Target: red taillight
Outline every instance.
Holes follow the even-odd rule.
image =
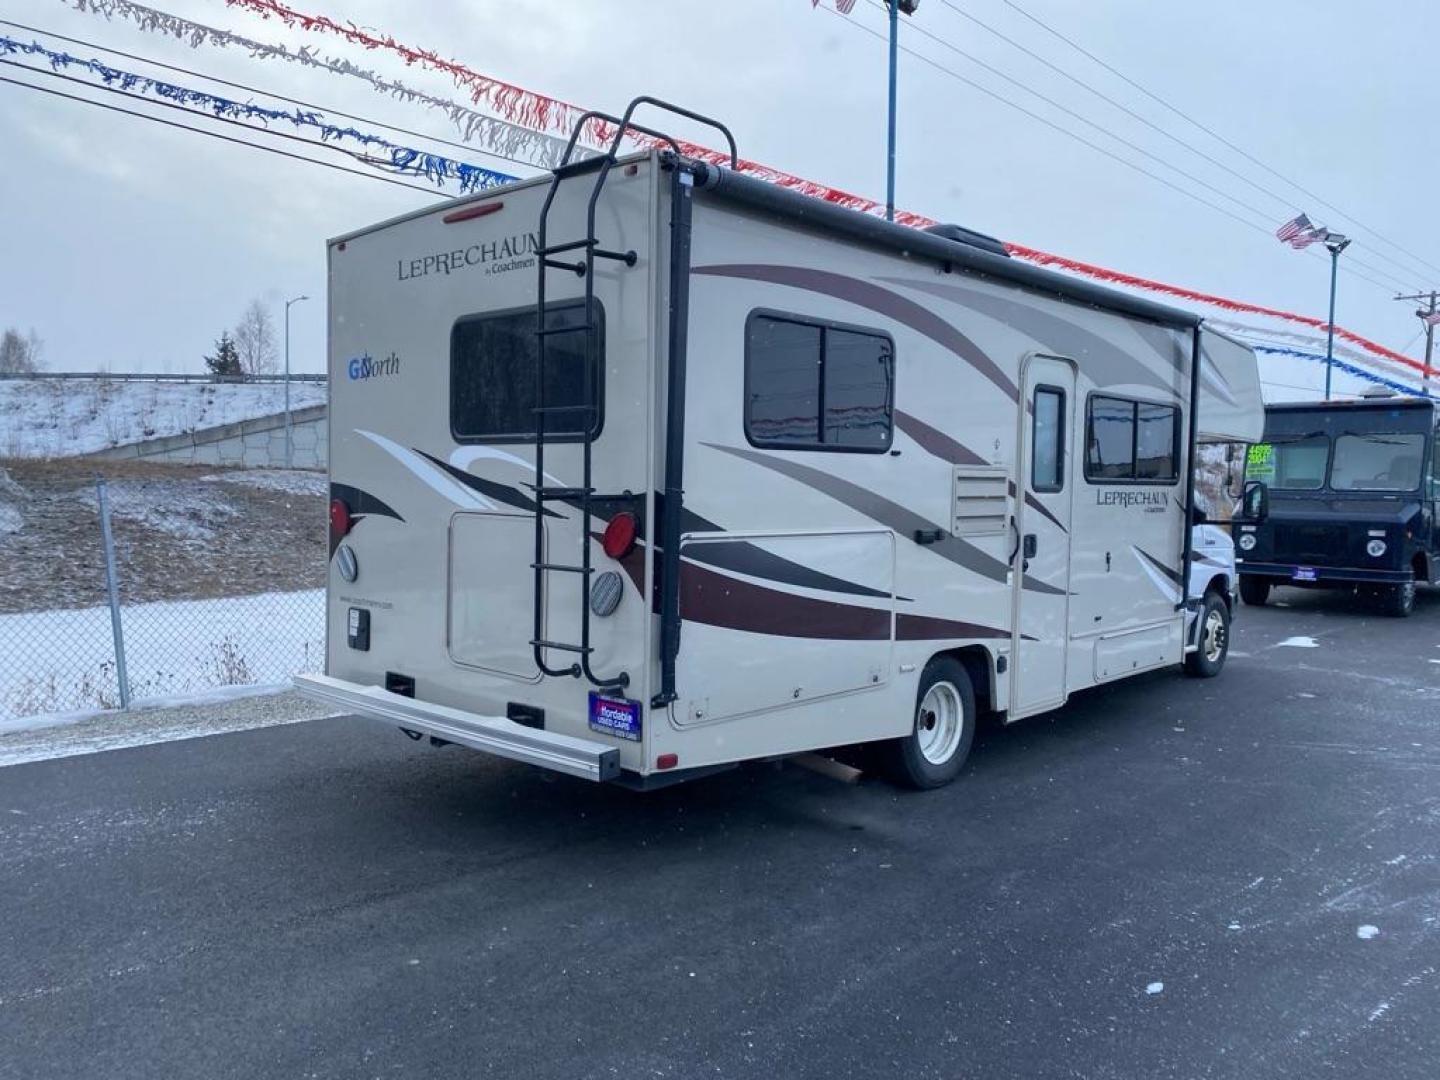
[[[629,554],[635,546],[638,528],[638,524],[634,515],[628,512],[621,512],[611,519],[602,534],[602,548],[610,558],[618,560]]]
[[[674,753],[665,753],[657,756],[656,761],[656,768],[659,770],[667,770],[678,766],[678,755]]]
[[[337,538],[344,537],[352,529],[353,521],[349,507],[343,500],[336,498],[331,501],[329,510],[330,514],[330,526],[332,535]]]

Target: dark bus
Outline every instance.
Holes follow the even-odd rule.
[[[1388,614],[1404,617],[1413,609],[1417,583],[1440,583],[1440,534],[1436,524],[1440,490],[1440,421],[1435,400],[1391,396],[1343,402],[1267,405],[1264,441],[1248,449],[1241,509],[1234,526],[1241,596],[1247,604],[1262,605],[1276,584],[1356,590],[1377,601]]]

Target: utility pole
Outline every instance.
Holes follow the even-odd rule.
[[[1422,376],[1422,387],[1427,390],[1431,371],[1435,327],[1437,320],[1437,298],[1440,298],[1440,293],[1433,289],[1427,293],[1396,297],[1396,301],[1417,302],[1427,302],[1429,307],[1417,309],[1416,314],[1424,324],[1426,342],[1424,364]]]
[[[913,16],[920,0],[884,0],[889,10],[888,138],[887,143],[887,182],[886,221],[894,221],[897,107],[897,84],[899,17],[901,13]]]

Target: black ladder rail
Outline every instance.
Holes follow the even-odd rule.
[[[534,487],[536,506],[534,549],[534,634],[530,642],[538,669],[546,675],[583,676],[600,689],[624,689],[630,682],[626,671],[608,678],[596,675],[588,662],[592,653],[589,598],[581,593],[581,641],[579,645],[548,640],[543,635],[546,573],[574,572],[587,582],[592,575],[591,528],[593,513],[593,423],[586,424],[579,440],[582,448],[582,481],[579,487],[546,486],[544,473],[545,417],[556,412],[596,413],[594,371],[597,355],[594,286],[594,263],[598,257],[634,266],[639,258],[633,250],[623,252],[600,248],[596,233],[596,214],[599,200],[626,133],[635,131],[668,145],[677,159],[681,157],[679,145],[672,137],[633,122],[633,114],[641,105],[651,105],[720,130],[728,144],[732,169],[739,164],[735,140],[727,127],[711,118],[646,95],[633,99],[621,118],[591,110],[578,117],[560,163],[555,169],[540,215],[537,250],[536,476]],[[582,406],[547,406],[545,399],[546,344],[549,338],[563,332],[585,333]],[[593,171],[597,174],[586,208],[586,238],[554,245],[548,244],[548,217],[562,180]],[[579,567],[553,563],[546,560],[543,505],[548,500],[580,501],[582,559]],[[548,326],[545,283],[548,269],[571,271],[584,279],[584,325],[556,329]],[[573,162],[571,158],[585,126],[596,121],[614,125],[614,135],[605,154]],[[679,634],[669,634],[661,647],[667,697],[673,701],[674,659]],[[545,653],[550,649],[578,654],[579,662],[560,669],[549,667]],[[680,512],[678,483],[665,512],[673,517],[665,533],[675,535]],[[573,251],[583,252],[584,262],[559,261],[551,256]],[[678,607],[674,582],[670,582],[671,607]]]

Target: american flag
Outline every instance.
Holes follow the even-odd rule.
[[[1297,237],[1313,231],[1314,227],[1306,214],[1302,213],[1278,227],[1275,233],[1277,239],[1284,243],[1290,243]]]
[[[837,12],[847,15],[851,13],[857,0],[834,0],[834,6]],[[820,0],[812,0],[812,8],[818,7]]]
[[[1421,321],[1427,326],[1432,327],[1440,325],[1440,311],[1434,312],[1423,312],[1419,313]]]

